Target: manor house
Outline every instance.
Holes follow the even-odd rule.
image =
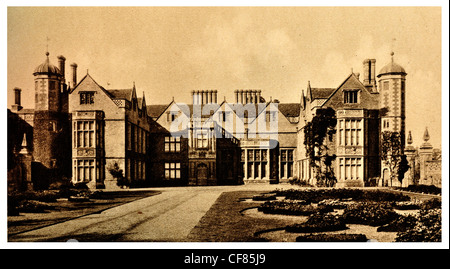
[[[10,189],[46,188],[62,180],[69,180],[75,184],[85,183],[91,188],[116,188],[118,177],[132,187],[149,186],[210,185],[239,184],[254,182],[275,183],[299,180],[312,185],[321,184],[317,180],[318,168],[312,166],[305,149],[305,127],[321,109],[332,108],[336,119],[335,133],[326,140],[327,153],[336,156],[330,168],[337,180],[336,186],[400,185],[392,180],[390,168],[380,157],[380,139],[382,131],[400,132],[403,150],[405,143],[405,113],[406,71],[392,59],[377,74],[374,59],[368,59],[363,62],[363,75],[351,72],[338,86],[329,88],[315,87],[316,82],[308,82],[306,89],[301,91],[299,102],[283,103],[271,98],[265,98],[261,89],[235,89],[235,102],[218,101],[218,90],[191,90],[192,103],[184,104],[173,100],[165,104],[150,104],[143,92],[139,98],[135,84],[126,89],[107,89],[97,83],[88,72],[77,82],[77,64],[71,64],[72,76],[66,80],[64,56],[58,56],[58,67],[50,63],[48,51],[44,63],[37,66],[33,74],[35,82],[35,109],[26,109],[21,106],[21,88],[14,88],[15,103],[8,111],[8,180]]]

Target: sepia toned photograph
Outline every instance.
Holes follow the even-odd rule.
[[[5,199],[7,206],[6,241],[10,247],[19,242],[131,243],[253,243],[257,246],[272,243],[295,243],[305,248],[318,246],[310,243],[355,243],[363,249],[377,246],[398,247],[398,242],[416,243],[438,248],[448,241],[448,232],[442,233],[448,199],[448,172],[445,166],[448,143],[446,138],[448,114],[448,80],[443,71],[448,65],[448,36],[443,36],[443,25],[448,23],[441,6],[156,6],[19,6],[11,3],[7,6],[6,45],[6,122]],[[265,255],[214,257],[193,255],[183,257],[184,263],[242,263],[265,264]]]

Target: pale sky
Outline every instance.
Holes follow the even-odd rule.
[[[34,108],[34,83],[33,70],[44,61],[48,37],[48,47],[51,62],[57,66],[57,55],[64,55],[66,59],[66,78],[70,80],[71,74],[69,65],[75,61],[78,65],[78,82],[84,77],[87,71],[104,88],[131,88],[134,81],[140,97],[144,91],[147,104],[167,104],[175,97],[176,102],[191,103],[191,90],[218,89],[218,100],[234,101],[234,89],[261,89],[264,99],[278,99],[282,102],[299,102],[301,93],[310,81],[312,87],[338,87],[352,71],[363,74],[362,63],[365,58],[375,58],[377,72],[390,61],[390,51],[395,51],[394,61],[406,69],[406,131],[411,130],[415,146],[420,145],[426,125],[431,137],[429,142],[436,147],[441,147],[441,89],[441,7],[208,7],[38,7],[7,7],[7,84],[8,108],[13,102],[13,87],[22,88],[22,105],[26,108]]]

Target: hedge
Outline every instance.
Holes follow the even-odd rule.
[[[343,217],[346,223],[361,224],[373,226],[380,226],[391,222],[400,216],[393,210],[391,205],[387,203],[362,202],[360,203],[351,205],[346,208],[343,213]]]
[[[345,234],[313,234],[301,236],[296,237],[296,242],[366,242],[368,241],[367,237],[363,234],[347,234],[343,233]]]
[[[344,219],[340,216],[331,214],[327,214],[315,213],[310,216],[306,222],[298,224],[290,225],[286,226],[285,230],[288,232],[301,233],[305,233],[322,232],[342,230],[347,229],[346,224],[345,226]]]
[[[330,206],[316,206],[308,204],[304,201],[267,201],[258,207],[258,211],[262,211],[263,213],[270,214],[298,215],[299,216],[307,216],[317,212],[332,212],[334,209]]]
[[[442,219],[441,215],[443,210],[435,208],[435,209],[424,210],[420,210],[416,222],[403,232],[399,232],[395,240],[397,242],[442,242]]]
[[[410,215],[404,216],[400,215],[395,219],[389,223],[384,225],[377,228],[377,232],[404,232],[413,227],[414,227],[417,221],[416,217],[412,215]]]
[[[335,189],[317,189],[297,190],[293,189],[285,190],[276,190],[275,192],[277,196],[285,196],[286,199],[297,200],[304,200],[308,203],[317,203],[323,200],[328,199],[339,199],[343,200],[364,201],[369,201],[380,202],[387,201],[391,202],[396,201],[409,201],[410,197],[406,195],[400,193],[384,192],[386,191],[374,190],[351,189],[345,188],[337,188]]]
[[[423,193],[439,195],[441,194],[441,188],[437,187],[433,185],[425,185],[422,184],[418,185],[410,185],[407,187],[397,187],[396,189],[408,191],[412,192]]]

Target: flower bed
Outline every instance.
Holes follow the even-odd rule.
[[[378,226],[390,223],[391,222],[400,216],[393,210],[391,205],[387,203],[380,203],[362,202],[357,204],[351,205],[345,209],[343,213],[343,217],[346,223],[363,224],[373,226]]]
[[[396,242],[441,242],[442,238],[442,232],[441,209],[436,208],[427,210],[423,209],[419,211],[419,215],[416,222],[408,227],[405,232],[399,232],[397,235]]]
[[[285,228],[286,232],[303,233],[324,232],[331,231],[335,231],[347,229],[347,228],[342,217],[331,214],[327,214],[315,213],[310,216],[306,222],[298,224],[289,225]]]
[[[307,216],[317,212],[332,212],[333,208],[329,206],[316,206],[308,204],[304,201],[267,201],[258,207],[258,210],[264,213],[269,214],[279,214],[294,215],[298,215]]]
[[[43,213],[47,210],[53,209],[55,207],[50,205],[45,202],[43,202],[35,200],[24,200],[19,203],[18,208],[17,206],[18,211],[26,213]]]
[[[293,189],[285,190],[275,190],[276,195],[280,196],[284,196],[288,199],[295,200],[304,200],[309,203],[317,203],[323,200],[328,199],[332,199],[360,201],[373,201],[377,202],[390,201],[390,202],[397,201],[409,201],[410,197],[406,195],[399,193],[394,193],[377,190],[364,190],[358,189],[339,188],[335,189],[317,189],[297,190]]]
[[[404,232],[411,228],[415,225],[417,220],[416,217],[412,216],[413,215],[401,216],[400,214],[400,216],[389,223],[384,225],[377,228],[377,232]]]
[[[407,187],[397,187],[396,189],[408,191],[412,192],[423,193],[439,195],[441,194],[441,188],[437,187],[433,185],[424,185],[420,184],[422,185],[410,185]]]
[[[257,195],[253,196],[252,199],[254,201],[265,201],[276,200],[276,195],[273,193],[268,193],[270,194],[265,194]]]
[[[424,201],[421,205],[421,209],[425,210],[434,209],[440,209],[442,208],[442,204],[440,199],[435,198]]]
[[[417,201],[404,201],[400,202],[396,202],[393,204],[393,208],[395,209],[402,210],[409,210],[420,209],[422,203]]]
[[[313,234],[301,236],[296,237],[296,242],[368,242],[367,237],[363,234],[347,234],[343,233],[345,234]]]
[[[320,205],[325,206],[329,206],[333,208],[334,209],[346,209],[349,204],[353,204],[355,202],[348,201],[350,202],[344,202],[337,199],[326,199],[321,201],[317,204]]]

